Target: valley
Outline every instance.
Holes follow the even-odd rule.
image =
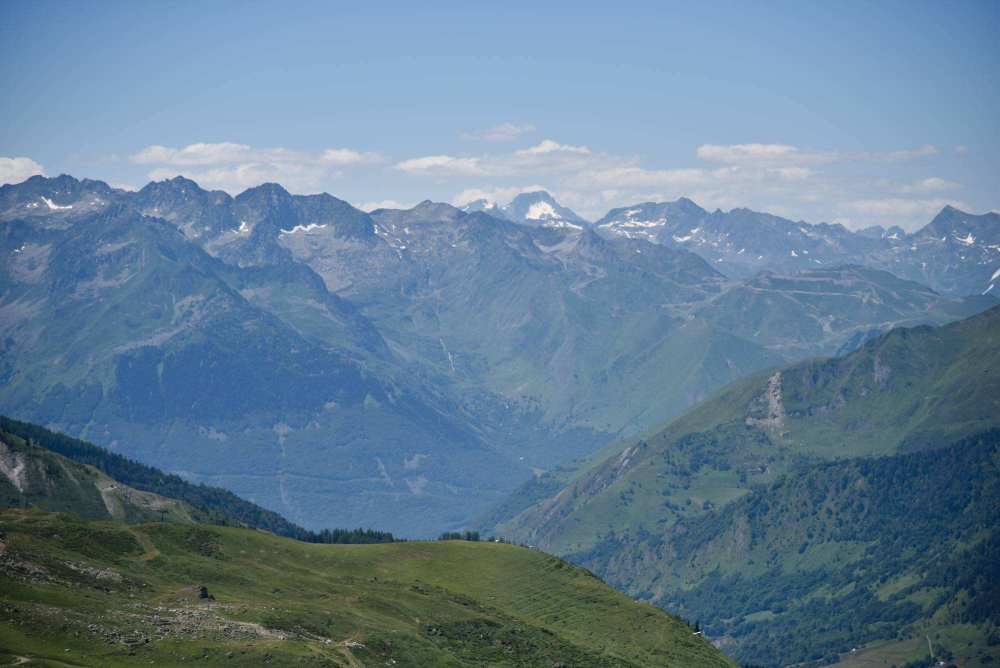
[[[973,624],[976,647],[995,642],[997,621],[995,562],[998,400],[998,308],[967,320],[937,328],[895,329],[843,357],[816,360],[758,374],[725,389],[660,430],[609,448],[586,465],[525,486],[484,521],[485,529],[535,544],[592,570],[626,592],[697,620],[736,659],[750,664],[829,663],[847,649],[955,624]]]
[[[638,601],[681,614],[730,656],[750,665],[853,663],[886,651],[920,658],[907,639],[944,633],[946,650],[972,666],[990,654],[997,621],[993,604],[994,440],[1000,411],[996,346],[1000,308],[990,290],[969,295],[924,272],[942,291],[887,271],[872,231],[815,241],[833,227],[797,225],[814,242],[812,263],[766,261],[766,271],[728,267],[700,245],[629,231],[653,226],[587,223],[544,193],[524,194],[508,206],[423,204],[367,213],[329,195],[297,196],[271,183],[232,197],[178,177],[129,192],[65,176],[0,187],[0,215],[9,262],[3,272],[4,411],[110,448],[110,452],[11,420],[4,452],[6,506],[74,513],[86,521],[207,523],[241,527],[227,541],[254,527],[310,543],[428,537],[468,527],[577,562]],[[181,596],[132,623],[117,617],[101,632],[135,651],[134,638],[151,639],[149,620],[164,615],[191,637],[212,638],[224,658],[233,639],[250,640],[274,661],[368,662],[401,656],[383,634],[400,620],[368,627],[376,647],[322,630],[203,610],[172,580],[160,596]],[[489,639],[507,657],[572,656],[583,665],[646,665],[652,658],[527,632],[526,646],[503,611],[452,631],[409,626],[404,655],[469,657],[491,651],[464,634]],[[146,529],[137,556],[108,556],[108,564],[159,562],[166,552]],[[684,200],[655,210],[678,230],[705,211]],[[945,210],[928,228],[958,235],[969,220]],[[102,468],[89,470],[36,449],[45,443]],[[30,513],[10,516],[17,527],[67,520]],[[781,233],[789,221],[752,217],[743,223]],[[458,546],[431,545],[425,558],[443,564]],[[837,262],[837,249],[862,249],[869,263]],[[142,465],[163,467],[173,482],[161,484]],[[110,470],[126,471],[135,488],[107,477]],[[460,549],[515,551],[522,548],[491,544]],[[330,527],[378,527],[378,532],[328,531]],[[10,641],[30,649],[37,640],[15,634]],[[61,616],[92,604],[75,598]],[[461,558],[478,566],[493,552]],[[152,656],[173,642],[163,635]],[[110,464],[122,455],[144,462]]]
[[[0,1],[0,546],[0,666],[63,668],[146,666],[381,668],[994,668],[1000,666],[1000,49],[998,0],[603,3],[206,2]]]
[[[411,209],[364,212],[330,195],[294,196],[274,183],[251,189],[234,198],[182,178],[153,183],[135,192],[116,190],[101,182],[37,177],[0,191],[5,264],[0,324],[6,343],[0,403],[8,413],[104,444],[194,480],[225,486],[307,526],[372,524],[404,535],[421,536],[467,526],[533,476],[591,455],[606,443],[638,433],[671,418],[733,380],[783,362],[846,350],[893,326],[945,322],[972,315],[996,303],[991,295],[952,298],[882,271],[851,265],[733,280],[685,248],[601,234],[542,192],[519,197],[508,213],[425,202]],[[563,214],[526,218],[543,205]]]

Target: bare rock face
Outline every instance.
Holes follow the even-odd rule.
[[[785,412],[782,399],[781,378],[781,372],[775,372],[768,380],[767,388],[763,394],[755,400],[751,407],[752,414],[746,418],[746,425],[763,429],[780,431],[785,426]]]

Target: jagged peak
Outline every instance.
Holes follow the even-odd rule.
[[[290,201],[292,197],[290,193],[282,186],[278,183],[268,182],[245,190],[235,197],[236,201],[241,202],[253,199],[266,198],[276,201]]]

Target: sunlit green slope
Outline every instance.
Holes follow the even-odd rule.
[[[373,545],[311,545],[250,530],[199,525],[87,523],[67,516],[13,509],[0,512],[0,644],[9,657],[26,657],[38,665],[173,665],[478,666],[485,665],[552,666],[730,666],[734,665],[687,625],[649,605],[637,603],[610,588],[584,570],[537,551],[508,545],[459,541]]]

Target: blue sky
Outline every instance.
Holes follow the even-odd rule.
[[[481,195],[504,201],[518,191],[542,186],[587,217],[597,218],[613,206],[688,195],[707,208],[747,206],[815,222],[837,220],[854,227],[875,223],[919,226],[947,202],[975,212],[1000,209],[1000,6],[998,2],[685,3],[551,3],[368,3],[122,3],[16,2],[0,1],[0,116],[0,181],[14,182],[37,172],[93,177],[129,188],[179,173],[233,193],[264,181],[279,181],[294,192],[329,192],[359,205],[415,203],[426,198],[459,203]]]

